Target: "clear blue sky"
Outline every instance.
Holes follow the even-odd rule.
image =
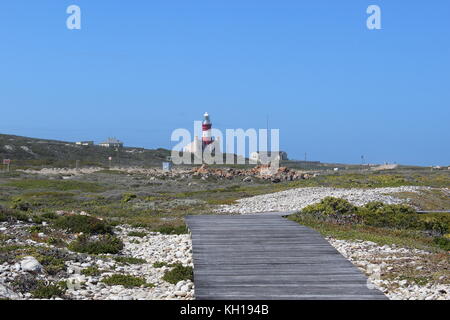
[[[206,111],[210,112],[214,127],[221,128],[264,128],[269,114],[271,127],[280,129],[281,147],[292,158],[302,159],[307,151],[309,159],[330,162],[358,163],[362,154],[371,163],[391,162],[425,165],[450,165],[450,2],[446,0],[415,1],[313,0],[164,0],[140,1],[96,0],[3,0],[0,5],[0,133],[68,140],[101,140],[114,135],[130,146],[161,147],[172,148],[170,137],[173,128],[188,127]],[[382,8],[382,30],[371,31],[366,28],[366,7],[375,3]],[[82,12],[82,30],[72,31],[66,28],[66,8],[72,4],[80,5]]]

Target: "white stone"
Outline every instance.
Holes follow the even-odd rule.
[[[33,257],[31,256],[27,256],[22,259],[20,263],[21,269],[25,271],[30,272],[38,273],[42,271],[43,269],[42,265]]]

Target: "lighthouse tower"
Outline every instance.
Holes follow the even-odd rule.
[[[204,119],[202,123],[202,143],[203,149],[212,143],[213,141],[211,133],[211,130],[212,124],[209,117],[209,114],[206,112],[204,115]]]

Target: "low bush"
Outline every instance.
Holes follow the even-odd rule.
[[[41,255],[37,257],[37,259],[43,266],[46,272],[51,275],[55,275],[61,272],[66,270],[65,260],[61,258],[59,258],[49,255]]]
[[[25,293],[30,292],[36,289],[39,283],[35,276],[29,273],[25,273],[17,276],[11,283],[14,290],[21,293]]]
[[[16,209],[22,211],[29,211],[32,209],[32,205],[28,202],[19,197],[17,198],[15,198],[12,200],[11,209]]]
[[[130,257],[118,256],[120,257],[116,257],[113,259],[117,262],[127,264],[142,264],[146,263],[146,260],[138,258]]]
[[[177,234],[175,235],[183,234],[187,234],[188,232],[188,230],[186,226],[185,225],[177,226],[168,225],[164,225],[154,229],[155,232],[159,232],[163,234],[172,234],[170,235]]]
[[[36,288],[30,293],[32,294],[34,298],[41,299],[49,299],[57,297],[61,297],[64,294],[65,290],[60,286],[56,284],[47,284],[43,282],[39,282]]]
[[[370,202],[363,206],[357,208],[358,214],[363,215],[367,214],[386,215],[391,215],[416,214],[416,210],[410,206],[406,204],[386,204],[382,202],[377,201],[375,202]]]
[[[433,243],[437,245],[440,248],[446,251],[450,251],[450,239],[443,237],[437,237],[433,239]]]
[[[326,197],[318,203],[310,205],[302,209],[302,213],[320,213],[326,215],[348,215],[355,214],[358,210],[356,206],[352,205],[348,200],[332,197]]]
[[[96,266],[91,266],[86,268],[82,270],[81,269],[81,274],[88,276],[98,276],[102,273],[101,272]]]
[[[166,262],[155,262],[154,264],[153,262],[153,267],[156,268],[161,268],[166,266],[169,267],[175,267],[175,264],[169,264]]]
[[[167,270],[162,279],[172,284],[175,284],[183,280],[189,280],[193,281],[193,268],[188,266],[186,267],[181,264],[176,264],[173,269],[172,269],[168,271]]]
[[[116,254],[120,252],[123,248],[123,242],[119,238],[109,235],[104,235],[97,239],[90,239],[87,235],[82,235],[76,240],[71,243],[68,248],[73,251],[76,252],[92,254]]]
[[[442,236],[448,233],[450,229],[450,217],[445,215],[426,217],[418,214],[414,208],[406,204],[386,204],[380,201],[370,202],[363,206],[358,207],[353,205],[344,199],[328,197],[317,203],[306,207],[301,211],[301,215],[306,218],[318,221],[322,221],[340,224],[359,224],[373,227],[397,229],[406,229],[420,231],[424,231],[433,236]]]
[[[443,236],[449,233],[450,231],[450,216],[446,215],[439,215],[441,216],[437,216],[426,218],[424,218],[422,222],[423,224],[424,229],[427,230],[436,235]]]
[[[0,222],[12,220],[15,221],[29,221],[30,217],[30,215],[24,212],[16,210],[5,208],[1,206],[0,207]]]
[[[110,276],[103,279],[102,282],[108,285],[112,286],[117,285],[121,285],[127,288],[137,287],[144,286],[154,286],[151,284],[147,284],[146,280],[143,278],[130,275],[119,274],[115,274]]]
[[[128,193],[124,193],[126,194],[123,194],[122,198],[122,202],[125,203],[126,203],[138,197],[134,194]]]
[[[99,234],[112,234],[112,226],[104,221],[101,220],[94,217],[81,215],[72,215],[70,216],[65,216],[58,218],[55,222],[54,226],[60,229],[67,230],[74,233]]]

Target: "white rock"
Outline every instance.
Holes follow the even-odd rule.
[[[42,265],[33,257],[31,256],[27,256],[22,259],[20,263],[21,269],[25,271],[30,272],[38,273],[42,271],[43,269]]]
[[[181,291],[177,291],[174,293],[176,297],[177,296],[183,297],[187,295],[187,292]]]
[[[20,298],[19,294],[15,293],[12,289],[1,283],[0,284],[0,298],[14,299],[18,299]]]
[[[180,291],[187,292],[191,289],[187,286],[189,285],[183,285],[182,287],[181,285]]]

